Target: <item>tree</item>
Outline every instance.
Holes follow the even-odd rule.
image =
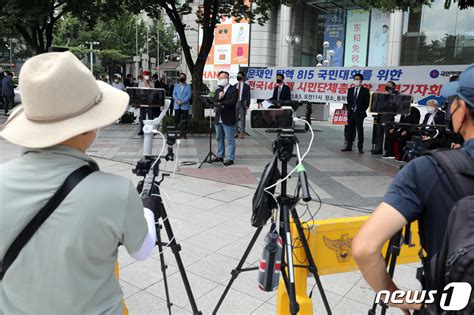
[[[381,9],[387,11],[391,11],[398,10],[407,11],[412,10],[416,11],[421,10],[422,6],[431,6],[432,0],[364,0],[359,3],[368,8],[374,8]],[[445,9],[449,9],[453,3],[458,3],[458,7],[462,10],[470,7],[474,7],[474,1],[470,0],[446,0],[444,5]]]
[[[163,10],[166,13],[179,36],[183,54],[188,68],[192,75],[193,91],[193,99],[192,114],[195,119],[204,119],[204,108],[198,97],[203,89],[203,74],[206,61],[214,40],[214,29],[222,17],[234,17],[238,21],[245,19],[252,23],[264,24],[269,19],[269,15],[271,11],[277,8],[282,4],[293,5],[299,0],[256,0],[252,2],[252,7],[244,3],[244,0],[202,0],[200,6],[193,12],[191,5],[194,1],[192,0],[184,0],[181,3],[173,0],[140,0],[130,2],[130,7],[136,12],[142,10],[146,11],[149,15],[155,18],[160,18]],[[185,32],[188,26],[182,20],[183,15],[194,14],[196,15],[196,20],[202,29],[202,42],[196,60],[193,59]]]
[[[18,32],[22,37],[27,45],[37,54],[47,52],[53,41],[53,36],[55,28],[61,17],[67,14],[80,18],[81,23],[84,23],[91,27],[96,23],[99,17],[111,17],[121,12],[123,8],[123,0],[110,0],[106,1],[88,0],[38,0],[34,1],[24,0],[0,0],[1,13],[0,14],[0,21],[2,25]]]

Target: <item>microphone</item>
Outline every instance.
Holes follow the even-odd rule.
[[[301,189],[302,195],[302,200],[306,202],[308,202],[312,200],[311,193],[310,195],[309,189],[309,185],[307,179],[307,175],[304,166],[300,163],[297,167],[296,171],[297,171],[299,178],[299,185]]]

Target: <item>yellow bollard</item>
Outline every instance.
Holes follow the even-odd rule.
[[[309,221],[302,223],[311,253],[316,264],[320,276],[357,270],[358,267],[351,255],[352,240],[360,228],[367,220],[368,216]],[[295,268],[295,279],[296,295],[300,308],[299,314],[313,314],[313,310],[312,303],[307,294],[307,277],[313,275],[309,273],[307,268]],[[411,239],[410,244],[401,248],[400,254],[397,259],[397,264],[402,264],[416,262],[420,260],[418,254],[420,247],[420,242],[418,232],[418,223],[414,222],[411,226]],[[304,250],[299,242],[299,237],[294,223],[292,221],[291,226],[292,243],[294,247],[293,254],[294,264],[304,265],[308,265]],[[289,305],[289,300],[283,280],[284,279],[280,279],[277,296],[277,315],[283,315],[290,314]],[[388,240],[381,253],[385,256],[388,244]],[[324,309],[317,312],[324,313]],[[315,290],[319,289],[315,286]]]
[[[116,279],[119,280],[119,266],[117,261],[115,265],[115,269],[114,271]],[[128,309],[123,299],[122,300],[122,301],[124,309],[124,315],[128,315]]]

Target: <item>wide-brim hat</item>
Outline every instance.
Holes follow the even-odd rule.
[[[129,95],[101,81],[96,81],[87,67],[70,52],[54,52],[41,54],[31,58],[23,65],[19,78],[20,93],[22,101],[21,105],[16,107],[3,127],[1,137],[14,144],[30,148],[44,148],[54,146],[83,133],[110,125],[120,118],[126,110],[129,103]]]

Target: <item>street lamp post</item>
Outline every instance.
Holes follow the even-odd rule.
[[[92,42],[87,42],[85,43],[90,45],[90,68],[92,75],[93,73],[93,45],[98,45],[101,43],[96,41],[90,41]]]
[[[10,66],[14,65],[13,64],[12,48],[12,39],[10,36],[9,43],[9,52]]]

